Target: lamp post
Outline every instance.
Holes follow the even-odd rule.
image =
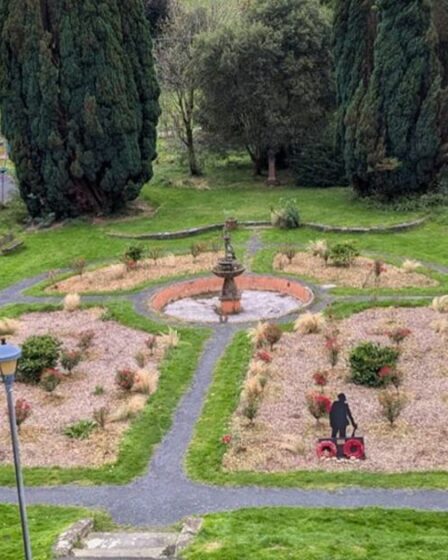
[[[0,346],[0,374],[5,386],[7,401],[12,443],[15,471],[22,531],[25,556],[25,560],[32,560],[32,556],[25,502],[24,486],[20,460],[20,455],[16,419],[16,414],[13,396],[13,388],[15,375],[17,367],[17,362],[21,355],[21,349],[15,346],[6,343],[6,339],[2,338]]]

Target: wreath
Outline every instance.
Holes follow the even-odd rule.
[[[353,459],[351,458],[358,459],[363,459],[365,456],[365,451],[364,444],[360,440],[352,438],[347,440],[344,445],[343,450],[344,455],[348,458]]]
[[[319,458],[331,458],[336,457],[337,453],[337,448],[334,442],[333,442],[329,440],[318,443],[316,450],[317,454]]]

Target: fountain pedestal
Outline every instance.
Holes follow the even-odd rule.
[[[226,250],[224,258],[219,259],[218,263],[213,270],[213,274],[220,278],[224,278],[223,286],[220,297],[220,308],[219,313],[224,316],[237,314],[241,312],[241,294],[234,279],[244,273],[245,269],[237,260],[232,246],[230,241],[230,237],[227,232],[224,237]]]

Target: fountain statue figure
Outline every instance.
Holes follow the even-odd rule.
[[[224,280],[220,298],[221,303],[219,312],[222,316],[226,316],[240,313],[242,309],[241,306],[241,294],[234,279],[244,273],[245,269],[237,260],[229,232],[225,229],[223,237],[225,248],[225,257],[218,260],[218,264],[213,268],[213,274]]]

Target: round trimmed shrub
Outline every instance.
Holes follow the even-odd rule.
[[[36,336],[28,337],[22,346],[22,356],[19,362],[18,371],[20,380],[27,383],[39,383],[44,370],[55,368],[59,358],[61,343],[57,338],[49,335]]]
[[[374,343],[369,342],[365,342],[353,349],[350,355],[351,378],[352,382],[359,385],[363,385],[371,387],[378,387],[384,384],[384,380],[380,375],[380,370],[386,366],[394,368],[398,362],[399,352],[396,348],[384,347]]]

